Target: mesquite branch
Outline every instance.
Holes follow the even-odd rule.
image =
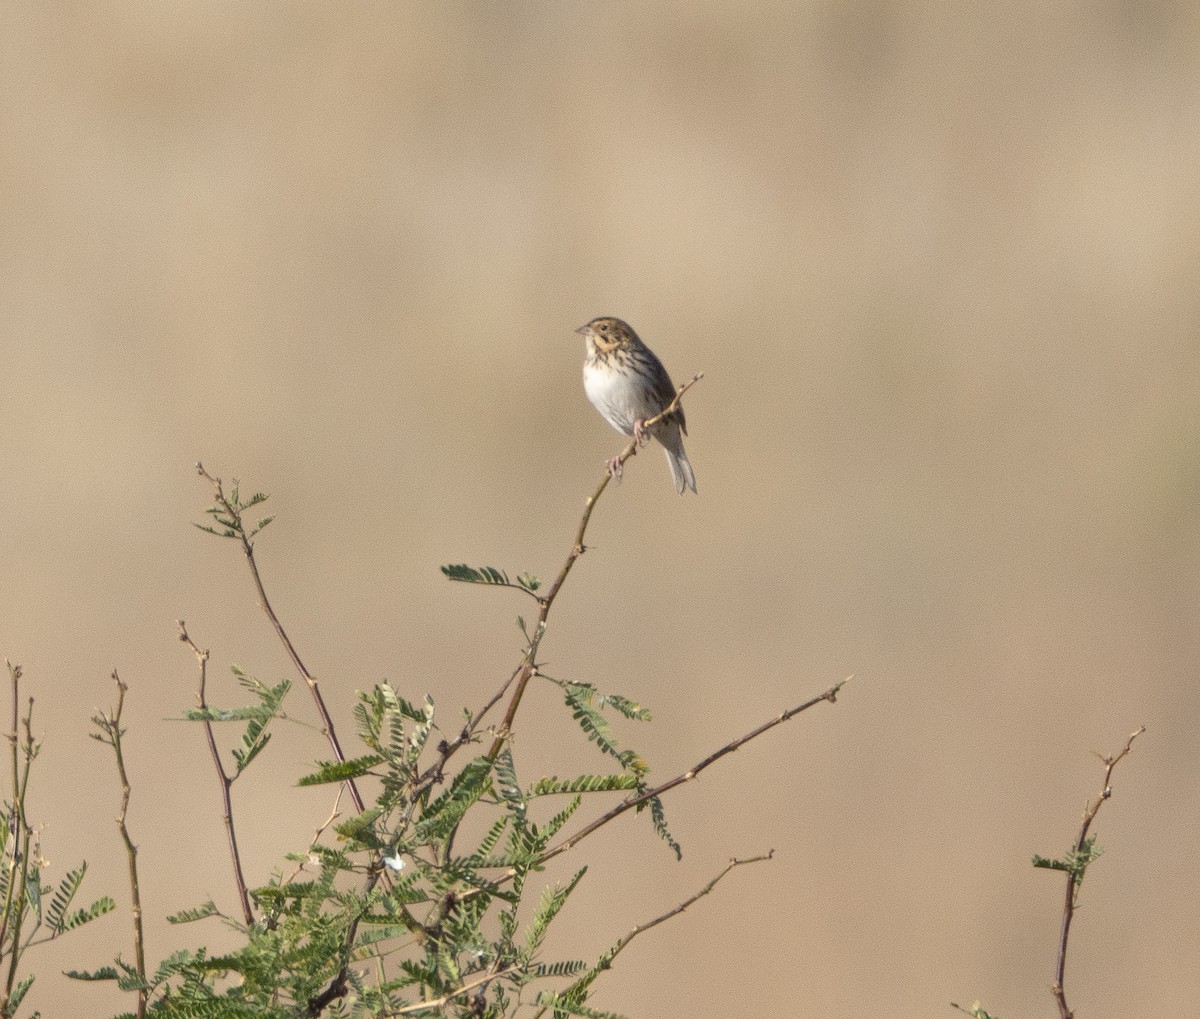
[[[98,711],[93,720],[101,732],[97,738],[112,747],[121,786],[121,805],[116,821],[126,851],[128,875],[131,888],[131,908],[133,919],[136,972],[145,986],[147,978],[144,943],[143,918],[137,861],[138,850],[131,837],[126,821],[131,794],[131,786],[125,765],[122,741],[123,736],[122,717],[124,699],[128,688],[114,668],[112,677],[117,687],[117,706],[107,714]],[[148,985],[138,989],[137,1018],[142,1019],[146,1014],[150,991]]]
[[[584,539],[591,516],[597,502],[612,479],[612,475],[606,472],[594,492],[587,500],[570,550],[558,574],[545,595],[539,598],[539,611],[530,643],[513,675],[497,695],[476,717],[476,721],[491,707],[515,680],[516,686],[488,755],[492,760],[499,753],[510,732],[522,698],[529,681],[535,673],[537,652],[544,633],[548,616],[554,601],[576,562],[586,551]],[[648,429],[675,411],[683,395],[704,375],[698,373],[681,387],[671,403],[658,415],[645,421],[643,427]],[[622,465],[637,452],[637,439],[627,445],[617,459],[617,464]]]
[[[241,507],[226,495],[221,480],[209,474],[200,462],[196,464],[197,472],[213,486],[217,505],[226,518],[223,522],[227,528],[226,536],[234,537],[240,542],[262,607],[293,663],[309,688],[322,723],[322,727],[337,761],[342,763],[346,759],[337,736],[331,716],[326,706],[316,678],[308,670],[271,605],[258,569],[254,554],[253,532],[248,532],[243,524]],[[361,813],[366,808],[353,779],[346,782],[356,809]]]
[[[231,789],[233,780],[226,772],[221,762],[211,719],[205,718],[203,723],[210,752],[221,789],[223,805],[223,815],[236,884],[244,922],[248,926],[255,922],[247,886],[244,876],[233,816]],[[198,707],[203,711],[207,711],[206,690],[206,670],[209,653],[207,649],[201,650],[190,637],[183,620],[178,620],[180,639],[190,647],[196,656],[199,674],[196,698]]]
[[[1061,1019],[1073,1019],[1073,1013],[1067,1004],[1064,985],[1067,950],[1071,926],[1083,877],[1084,866],[1080,865],[1068,870],[1064,906],[1055,976],[1052,992],[1058,1007]],[[1104,780],[1101,794],[1086,806],[1079,832],[1073,848],[1073,858],[1078,861],[1087,855],[1088,832],[1101,807],[1111,796],[1111,775],[1116,765],[1131,752],[1134,740],[1145,730],[1144,725],[1130,735],[1124,748],[1116,754],[1100,758],[1105,766]]]

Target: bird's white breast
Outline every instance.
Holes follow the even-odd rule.
[[[632,434],[634,421],[639,417],[647,416],[644,412],[639,414],[639,408],[634,406],[638,388],[637,384],[631,385],[629,378],[605,365],[594,365],[590,361],[584,364],[583,377],[585,393],[592,404],[613,427],[625,434]]]

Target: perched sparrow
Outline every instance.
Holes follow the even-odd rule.
[[[644,422],[665,410],[675,397],[675,389],[667,372],[657,357],[639,338],[631,327],[620,319],[600,317],[577,329],[586,340],[586,355],[583,370],[584,389],[591,403],[615,429],[634,438],[639,445],[646,441]],[[695,474],[683,448],[681,433],[686,434],[686,421],[681,405],[671,415],[647,430],[664,447],[677,492],[682,495],[687,487],[696,492]],[[608,463],[610,473],[616,478],[620,475],[619,457]]]

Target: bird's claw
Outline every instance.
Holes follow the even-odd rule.
[[[645,445],[649,442],[649,435],[645,426],[645,419],[639,419],[634,422],[633,429],[633,436],[635,440],[635,446],[639,447]]]
[[[607,460],[607,469],[610,476],[618,482],[622,481],[623,471],[623,466],[619,455]]]

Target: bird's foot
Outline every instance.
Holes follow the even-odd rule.
[[[607,469],[610,476],[617,481],[620,482],[623,476],[623,466],[619,455],[607,460]]]
[[[650,438],[649,434],[645,426],[645,419],[639,419],[634,422],[633,429],[633,436],[635,440],[635,446],[639,447],[645,445],[649,442]]]

